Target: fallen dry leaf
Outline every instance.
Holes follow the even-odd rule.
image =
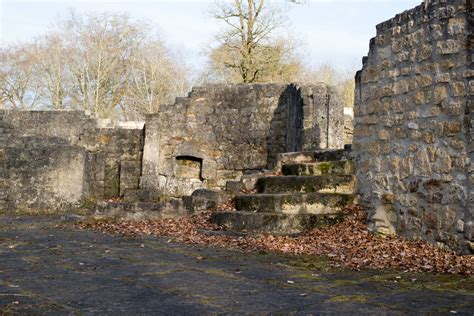
[[[353,206],[345,209],[346,216],[345,220],[338,224],[318,229],[296,236],[276,236],[265,234],[254,236],[237,237],[222,235],[217,236],[208,234],[202,231],[217,231],[226,229],[209,222],[210,212],[194,215],[176,220],[172,219],[166,219],[150,221],[106,221],[81,223],[76,226],[82,229],[92,229],[100,232],[119,234],[130,236],[147,235],[173,237],[176,241],[194,244],[261,252],[274,251],[298,255],[304,254],[329,256],[334,266],[343,266],[358,270],[365,268],[384,269],[396,269],[408,272],[426,272],[474,275],[474,256],[460,256],[451,251],[439,249],[426,242],[418,240],[408,240],[398,236],[379,236],[368,232],[365,222],[366,213],[361,207]],[[217,209],[231,211],[236,208],[229,202]]]

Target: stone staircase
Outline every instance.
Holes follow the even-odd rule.
[[[278,158],[277,171],[281,171],[281,176],[263,176],[255,183],[256,194],[239,194],[234,198],[236,211],[232,212],[212,212],[211,221],[217,224],[226,226],[233,230],[241,230],[289,234],[296,233],[322,226],[336,223],[342,219],[341,209],[354,202],[354,165],[351,153],[350,146],[340,150],[328,150],[280,154]]]

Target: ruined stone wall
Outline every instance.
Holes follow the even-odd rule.
[[[279,84],[252,84],[250,85],[215,85],[194,88],[189,97],[177,99],[175,104],[161,107],[159,114],[149,116],[146,123],[146,136],[141,187],[173,196],[187,195],[199,188],[223,188],[228,180],[240,179],[245,170],[259,170],[272,167],[278,153],[284,152],[325,148],[339,148],[343,146],[343,106],[339,97],[325,85],[302,86]]]
[[[0,173],[0,209],[8,210],[19,209],[33,209],[64,208],[70,206],[76,206],[88,199],[102,199],[120,196],[127,189],[138,189],[143,145],[143,124],[115,127],[109,122],[94,120],[80,111],[0,111],[0,142],[2,146],[0,153],[1,168]]]
[[[344,109],[343,102],[339,94],[333,88],[323,84],[318,84],[314,85],[291,85],[287,88],[286,93],[283,98],[288,100],[286,110],[289,114],[289,119],[287,120],[286,139],[286,152],[307,151],[322,149],[329,149],[342,148],[344,144]],[[275,158],[274,153],[271,153],[271,163],[273,163]],[[294,129],[292,124],[299,124],[298,128]],[[292,138],[293,133],[300,136]]]
[[[158,114],[150,115],[144,128],[144,123],[123,122],[119,123],[108,120],[97,120],[79,111],[1,111],[0,142],[3,146],[0,155],[2,167],[0,174],[0,208],[7,209],[61,208],[77,204],[89,199],[98,200],[121,197],[129,190],[146,189],[158,195],[178,196],[189,195],[197,188],[223,188],[228,180],[239,180],[245,170],[259,170],[273,167],[278,153],[282,152],[328,148],[341,148],[343,144],[343,106],[339,97],[326,84],[303,86],[279,84],[215,85],[193,89],[189,97],[177,99],[175,104],[162,106]]]
[[[442,246],[465,251],[473,251],[473,225],[472,188],[473,177],[472,104],[473,83],[472,78],[472,25],[468,18],[472,3],[465,0],[434,0],[401,14],[377,26],[377,36],[371,40],[369,54],[364,60],[363,68],[356,77],[355,125],[353,146],[356,156],[357,178],[357,189],[362,202],[368,208],[370,225],[374,230],[425,239]]]
[[[85,130],[81,136],[78,145],[85,148],[88,154],[87,174],[88,192],[88,196],[96,199],[111,198],[123,196],[126,190],[138,190],[141,173],[141,164],[144,142],[144,135],[143,128],[105,128],[98,127]]]

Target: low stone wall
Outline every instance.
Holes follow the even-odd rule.
[[[89,196],[96,199],[121,197],[127,190],[139,189],[139,181],[141,174],[141,164],[144,142],[144,132],[143,128],[134,128],[133,129],[115,128],[92,128],[83,132],[77,145],[86,149],[88,154],[87,177]]]
[[[141,170],[141,161],[143,149],[143,123],[129,127],[101,128],[105,123],[96,120],[79,111],[0,111],[0,162],[3,167],[0,171],[0,209],[6,210],[23,209],[57,209],[79,205],[88,199],[98,200],[119,197],[126,189],[138,189]]]
[[[259,170],[273,167],[278,153],[282,152],[343,147],[343,106],[339,97],[326,85],[303,86],[280,84],[216,85],[194,88],[189,97],[177,99],[175,104],[161,107],[160,113],[147,117],[143,174],[141,184],[142,188],[174,196],[188,195],[198,188],[223,188],[228,180],[239,180],[245,170]]]
[[[356,76],[355,126],[353,147],[356,155],[357,189],[362,202],[368,209],[371,229],[386,233],[398,233],[406,236],[428,240],[441,246],[466,252],[474,252],[473,163],[473,123],[472,22],[469,18],[473,3],[465,0],[434,0],[401,14],[377,26],[377,36],[371,40],[368,57],[364,58],[363,68]]]
[[[84,149],[78,146],[61,145],[56,143],[50,144],[41,144],[39,139],[35,138],[24,139],[24,147],[5,147],[4,154],[2,176],[5,185],[2,189],[3,200],[0,207],[6,210],[23,209],[60,209],[75,206],[85,198],[85,173],[86,153]]]

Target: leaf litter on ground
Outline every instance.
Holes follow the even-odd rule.
[[[86,221],[76,225],[81,229],[90,229],[104,233],[120,234],[133,237],[141,235],[162,236],[171,237],[180,242],[249,251],[274,251],[287,254],[302,255],[319,255],[329,257],[334,267],[346,267],[356,270],[369,268],[374,269],[396,269],[408,272],[427,272],[469,275],[474,276],[474,256],[461,256],[449,250],[438,248],[424,241],[418,240],[409,240],[399,236],[384,236],[371,233],[367,230],[365,210],[359,206],[352,206],[344,209],[345,219],[337,224],[313,230],[299,235],[289,236],[277,236],[270,234],[251,235],[234,237],[223,234],[206,234],[205,231],[221,231],[227,229],[209,222],[211,212],[206,212],[177,219],[170,219],[135,221]],[[230,202],[218,207],[218,211],[232,211],[234,207]]]

